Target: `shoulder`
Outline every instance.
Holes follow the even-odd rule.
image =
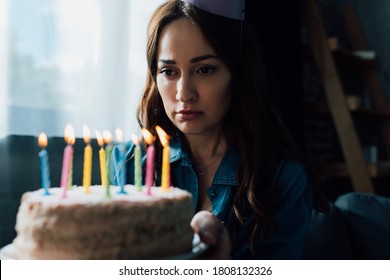
[[[276,186],[279,199],[282,203],[286,203],[285,199],[290,202],[287,203],[291,203],[295,200],[298,201],[304,199],[307,205],[311,204],[313,190],[311,181],[310,176],[304,164],[299,161],[284,158],[280,160],[273,178],[273,185]]]
[[[290,227],[293,228],[299,224],[303,228],[307,228],[310,222],[312,208],[313,188],[310,177],[305,166],[302,162],[285,158],[285,159],[280,160],[277,171],[274,178],[274,184],[276,191],[276,198],[274,207],[274,217],[277,224],[283,223],[287,223],[286,219],[293,217],[294,221],[291,221]],[[297,227],[297,231],[301,232]],[[298,219],[302,219],[299,222]]]
[[[129,158],[134,152],[136,146],[132,141],[128,141],[128,142],[122,144],[118,144],[113,147],[112,154],[112,158],[116,159],[124,156],[125,158]],[[141,147],[141,148],[143,152],[142,145]]]
[[[308,173],[306,168],[303,163],[299,161],[290,159],[282,158],[279,162],[275,171],[273,179],[274,182],[285,183],[307,183],[309,179]]]
[[[110,163],[112,168],[116,169],[117,168],[123,164],[123,161],[125,161],[128,167],[133,164],[131,160],[133,156],[136,146],[133,142],[130,141],[125,143],[119,144],[114,146],[110,156],[111,161]],[[145,157],[145,153],[141,145],[141,152]]]

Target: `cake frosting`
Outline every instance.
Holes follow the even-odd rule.
[[[191,250],[193,234],[190,224],[193,213],[193,206],[191,194],[186,191],[171,187],[166,193],[157,187],[152,187],[150,196],[143,191],[135,190],[134,186],[126,185],[125,189],[128,194],[118,194],[118,189],[112,188],[110,198],[105,197],[105,189],[101,186],[92,186],[89,194],[84,193],[83,187],[76,187],[67,191],[67,198],[62,198],[62,190],[58,188],[50,188],[50,195],[44,195],[43,190],[39,190],[23,194],[17,217],[15,229],[18,233],[13,243],[19,259],[158,259],[186,253]]]

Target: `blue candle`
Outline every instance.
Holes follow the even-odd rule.
[[[39,152],[41,172],[42,186],[45,192],[44,193],[45,195],[49,195],[50,181],[50,174],[48,160],[48,154],[46,150],[47,142],[48,142],[47,137],[45,133],[41,133],[38,138],[38,142],[39,146],[43,149]]]
[[[123,133],[121,129],[116,129],[115,132],[117,140],[119,144],[118,148],[119,148],[118,158],[119,168],[116,175],[118,179],[118,182],[120,187],[119,194],[128,194],[125,190],[126,178],[126,161],[125,157],[126,151],[126,147],[124,143],[123,144],[124,140]]]
[[[125,146],[124,144],[120,144],[119,147],[119,157],[118,155],[119,168],[117,176],[118,176],[118,180],[120,188],[119,194],[127,194],[126,190],[125,192],[126,176],[126,167],[125,150]]]

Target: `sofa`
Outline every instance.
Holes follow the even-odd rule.
[[[330,211],[326,214],[313,211],[312,221],[305,245],[304,254],[304,259],[335,260],[350,260],[354,259],[373,260],[377,260],[381,259],[390,260],[390,198],[372,194],[353,192],[339,196],[330,206]]]
[[[390,198],[376,195],[357,193],[349,193],[339,197],[335,202],[331,204],[329,213],[325,214],[313,211],[311,226],[305,245],[304,259],[390,259]],[[39,188],[41,182],[39,161],[38,154],[40,150],[37,144],[37,136],[21,136],[13,135],[0,139],[0,248],[12,242],[16,234],[14,229],[18,207],[20,203],[20,197],[24,192]],[[63,153],[66,143],[62,137],[50,137],[47,149],[49,155],[50,173],[52,186],[59,185]],[[74,168],[73,179],[75,184],[81,184],[82,178],[83,150],[85,145],[82,139],[77,139],[74,148]],[[100,184],[98,148],[96,141],[92,141],[93,157],[92,184]]]

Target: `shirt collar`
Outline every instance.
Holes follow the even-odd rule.
[[[214,179],[213,184],[218,184],[237,185],[238,183],[237,177],[238,163],[238,154],[236,150],[229,146],[226,151],[224,156],[223,157],[220,165],[217,171]]]
[[[182,137],[178,132],[172,139],[170,142],[170,161],[171,163],[183,158],[184,157],[188,157],[187,153],[184,150],[183,144],[182,141]]]
[[[213,184],[234,185],[238,184],[237,176],[238,158],[238,154],[236,150],[229,146],[223,157],[220,165],[218,169],[214,178]],[[182,136],[179,132],[172,139],[170,143],[170,162],[172,163],[182,159],[182,165],[191,165],[191,162],[189,156],[185,150],[183,145]]]

